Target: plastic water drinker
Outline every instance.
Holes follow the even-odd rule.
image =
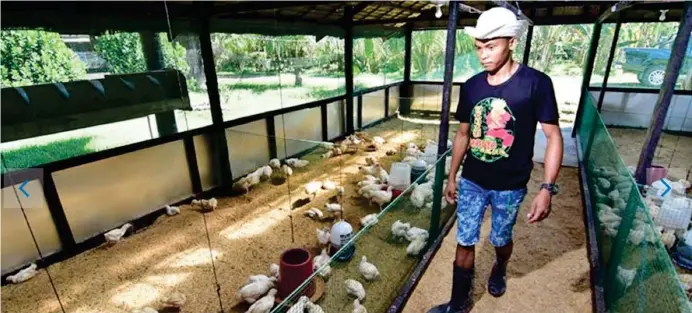
[[[411,167],[408,163],[396,162],[391,165],[389,180],[389,185],[395,189],[401,191],[405,190],[411,183]]]
[[[692,217],[692,205],[689,199],[679,197],[675,197],[664,200],[659,213],[655,221],[657,224],[666,228],[675,229],[687,229],[688,226]]]
[[[435,145],[427,145],[424,152],[424,157],[423,157],[425,161],[428,165],[434,165],[437,159],[437,146]]]
[[[411,171],[410,180],[412,181],[416,181],[421,176],[422,176],[427,169],[427,164],[425,161],[421,160],[416,160],[413,164],[412,170]],[[421,183],[425,182],[426,178],[425,177],[421,179],[419,183]]]

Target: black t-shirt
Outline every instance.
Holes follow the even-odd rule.
[[[553,124],[558,124],[559,118],[558,109],[552,82],[549,76],[539,71],[521,64],[519,68],[506,82],[496,86],[490,85],[487,80],[487,72],[482,72],[472,77],[463,85],[455,117],[462,123],[470,123],[469,135],[470,139],[463,166],[462,177],[468,179],[489,190],[512,190],[526,187],[533,167],[533,159],[534,138],[538,122]]]

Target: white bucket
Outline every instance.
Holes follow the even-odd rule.
[[[407,163],[400,162],[392,163],[390,171],[388,184],[397,190],[402,191],[406,189],[411,183],[411,165]]]

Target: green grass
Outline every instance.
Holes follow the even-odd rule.
[[[94,152],[96,151],[88,146],[94,137],[81,137],[69,139],[61,140],[42,145],[28,146],[16,149],[1,152],[2,164],[0,168],[0,172],[4,173],[9,169],[19,169],[28,168],[48,163]]]
[[[267,84],[259,83],[252,83],[241,82],[237,83],[221,85],[221,91],[225,91],[229,92],[235,90],[249,90],[255,94],[260,94],[265,92],[269,90],[277,90],[280,88],[290,88],[295,87],[291,84],[287,84],[271,83]]]
[[[334,97],[345,94],[345,86],[339,86],[341,87],[331,89],[327,89],[322,87],[310,87],[310,90],[307,92],[306,97],[319,99],[323,99],[327,98]],[[367,86],[358,82],[354,87],[354,91],[358,91],[358,90],[367,88]]]

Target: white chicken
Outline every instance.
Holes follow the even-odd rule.
[[[279,169],[281,165],[279,159],[274,158],[269,161],[269,166],[275,169]]]
[[[405,152],[405,155],[408,156],[418,158],[422,156],[423,154],[424,153],[417,148],[413,148],[409,147]]]
[[[322,189],[329,190],[333,190],[337,188],[337,187],[336,183],[335,183],[328,178],[322,182]]]
[[[309,298],[306,296],[301,296],[297,302],[293,305],[290,308],[286,313],[304,313],[305,310],[308,302],[309,302]]]
[[[417,227],[411,227],[406,231],[406,235],[405,236],[408,241],[413,241],[417,238],[421,237],[427,239],[429,235],[428,231]]]
[[[362,256],[361,261],[358,268],[359,271],[367,281],[371,281],[377,278],[380,274],[376,266],[373,264],[367,261],[367,257],[366,256]]]
[[[369,191],[369,194],[370,204],[375,203],[379,205],[380,210],[382,210],[384,206],[385,205],[392,201],[393,194],[392,189],[393,191],[393,186],[389,186],[386,191],[381,190],[377,190]]]
[[[348,295],[355,297],[359,300],[361,301],[365,298],[366,294],[365,290],[362,284],[359,282],[355,280],[351,279],[347,279],[345,282],[346,290]]]
[[[305,193],[309,196],[311,200],[315,198],[317,194],[317,193],[322,187],[322,182],[320,181],[314,181],[307,183],[304,187],[304,189]]]
[[[329,243],[330,237],[331,236],[330,229],[329,227],[326,227],[322,229],[316,229],[317,233],[318,243],[319,241],[320,245],[326,245]]]
[[[378,180],[374,180],[366,179],[357,183],[358,187],[363,187],[374,184],[378,184],[381,182]]]
[[[690,182],[684,179],[680,179],[679,181],[670,183],[671,191],[675,194],[680,195],[682,196],[686,194],[687,189],[689,189],[691,184]]]
[[[373,213],[371,214],[369,214],[360,219],[360,223],[362,227],[365,227],[376,224],[378,221],[377,214]]]
[[[239,296],[245,301],[251,304],[255,303],[259,299],[269,291],[274,285],[277,280],[275,277],[270,277],[268,280],[262,279],[254,281],[242,287],[239,291]]]
[[[422,237],[417,237],[408,245],[407,250],[407,254],[411,256],[415,256],[419,255],[423,248],[425,247],[427,239],[426,237],[420,236]]]
[[[323,277],[325,277],[329,275],[331,271],[331,267],[329,265],[330,260],[330,256],[328,255],[327,250],[323,248],[320,255],[315,256],[313,259],[313,271],[317,271],[318,269],[322,268],[318,274]]]
[[[661,234],[661,239],[666,248],[671,249],[675,243],[676,239],[674,230],[667,230]]]
[[[133,224],[127,223],[118,228],[114,229],[104,234],[106,241],[109,245],[112,245],[116,243],[121,240],[122,237],[125,236],[129,229],[133,228]]]
[[[358,194],[364,197],[369,198],[370,196],[370,192],[378,190],[380,190],[388,185],[384,184],[369,184],[371,185],[366,185],[362,187],[358,190]]]
[[[325,313],[325,311],[317,304],[310,302],[308,302],[306,306],[308,311],[308,313]]]
[[[179,292],[172,292],[166,296],[161,300],[162,306],[166,308],[182,308],[186,302],[186,296],[183,294]]]
[[[267,166],[262,167],[262,171],[261,176],[262,179],[270,179],[273,173],[272,167],[267,165]]]
[[[288,176],[292,176],[293,175],[293,171],[291,167],[285,164],[281,166],[281,168],[284,175]]]
[[[251,184],[247,177],[244,177],[232,184],[232,190],[240,192],[241,191],[246,194],[248,193],[251,186]]]
[[[306,166],[310,163],[309,162],[308,160],[302,160],[294,158],[293,158],[285,160],[287,161],[285,162],[292,167],[297,168],[301,168]]]
[[[325,206],[326,210],[331,213],[342,212],[343,212],[343,210],[342,206],[338,203],[326,203]]]
[[[322,211],[316,208],[311,208],[304,213],[304,215],[316,220],[320,221],[321,220],[324,218],[324,215]]]
[[[253,275],[249,276],[245,284],[246,285],[254,283],[260,281],[269,281],[271,280],[269,276],[263,274],[259,274],[257,275]]]
[[[353,308],[354,306],[352,313],[367,313],[367,309],[362,305],[358,299],[354,299],[353,304]]]
[[[271,310],[275,303],[275,296],[278,290],[274,289],[270,289],[268,294],[263,297],[250,306],[246,313],[267,313]]]
[[[392,234],[393,238],[397,239],[402,238],[406,238],[407,231],[411,228],[410,223],[402,223],[399,219],[392,224]]]
[[[326,152],[322,154],[321,153],[321,158],[323,159],[327,159],[332,157],[334,155],[334,151],[332,150]]]
[[[168,216],[172,216],[178,214],[180,214],[180,210],[179,207],[175,206],[166,205],[166,213]]]
[[[371,166],[360,166],[359,169],[363,174],[370,175],[374,176],[382,182],[387,182],[389,177],[388,178],[388,173],[384,170],[380,164],[375,164]]]
[[[633,281],[636,276],[637,272],[636,268],[634,269],[626,269],[620,266],[618,266],[617,271],[617,278],[620,282],[625,288],[626,289],[631,285]]]
[[[31,263],[28,267],[23,269],[16,273],[17,274],[7,276],[6,280],[14,284],[18,284],[26,281],[32,278],[38,274],[37,267],[36,263]]]
[[[272,263],[269,268],[270,275],[277,278],[278,280],[280,277],[280,268],[278,264]]]
[[[372,140],[373,142],[377,144],[382,145],[386,143],[386,140],[383,138],[379,136],[374,136]]]
[[[199,200],[196,199],[192,201],[192,205],[195,205],[199,207],[204,211],[213,211],[217,208],[218,204],[218,203],[217,199],[213,198],[209,199],[205,199]]]
[[[413,205],[418,208],[422,208],[427,201],[431,200],[433,194],[432,181],[427,182],[422,184],[416,184],[411,194],[410,199]]]

